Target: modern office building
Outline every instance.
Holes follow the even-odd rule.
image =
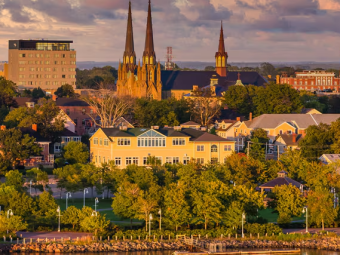
[[[16,83],[19,89],[31,89],[39,87],[48,92],[52,92],[62,85],[69,84],[75,87],[76,77],[76,51],[70,48],[73,41],[45,40],[41,40],[10,40],[9,43],[8,70],[8,76],[6,78]]]

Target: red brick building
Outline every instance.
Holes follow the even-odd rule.
[[[331,72],[321,71],[310,71],[296,72],[296,77],[290,77],[285,73],[277,77],[277,84],[287,84],[291,85],[296,89],[300,90],[317,91],[328,89],[330,89],[333,91],[339,92],[340,88],[340,77],[335,77],[335,73]]]
[[[74,98],[57,98],[56,101],[57,106],[67,114],[73,121],[76,125],[75,129],[75,133],[80,136],[86,134],[90,130],[93,125],[93,121],[89,118],[88,114],[93,112],[93,108],[84,101],[80,99]]]

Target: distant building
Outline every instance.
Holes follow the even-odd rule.
[[[39,87],[51,94],[60,86],[66,84],[72,85],[75,89],[76,75],[76,52],[70,46],[73,41],[45,40],[9,40],[8,73],[8,77],[6,78],[17,84],[19,89],[33,89]]]
[[[191,128],[182,129],[181,127],[167,128],[161,128],[157,127],[149,128],[131,128],[122,127],[120,128],[109,128],[99,129],[90,139],[90,150],[93,163],[99,166],[103,163],[110,161],[114,161],[119,168],[124,168],[129,165],[147,166],[147,157],[154,156],[163,164],[175,164],[179,163],[186,164],[193,160],[201,164],[205,164],[209,162],[216,163],[224,163],[227,158],[234,152],[235,146],[235,142],[209,133]]]
[[[301,190],[302,193],[303,191],[303,185],[300,183],[292,179],[287,176],[288,173],[284,171],[280,171],[278,174],[278,177],[258,187],[261,191],[261,192],[266,191],[268,191],[266,192],[272,191],[273,188],[278,187],[285,185],[289,185],[290,184],[296,187]]]
[[[275,147],[274,145],[275,151],[274,149],[274,154],[277,154],[278,151],[280,155],[288,150],[294,150],[299,148],[298,145],[299,142],[302,137],[302,135],[293,133],[294,134],[282,134],[278,135],[274,142]]]
[[[277,75],[277,84],[287,84],[292,85],[294,89],[301,90],[314,91],[327,90],[325,89],[333,90],[339,92],[340,84],[340,77],[335,77],[335,73],[331,72],[322,71],[316,70],[318,71],[310,71],[296,72],[296,77],[289,77],[285,72],[281,76]]]
[[[179,125],[183,128],[190,128],[198,130],[201,128],[201,125],[193,121],[189,121],[187,122],[186,122],[182,124]]]
[[[327,165],[330,164],[337,162],[340,160],[340,154],[323,154],[319,159],[322,163]]]
[[[300,113],[303,114],[322,114],[321,112],[313,108],[303,108]]]

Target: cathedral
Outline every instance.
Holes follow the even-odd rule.
[[[154,46],[151,8],[151,0],[149,0],[146,33],[145,46],[143,54],[142,63],[136,63],[136,54],[134,48],[134,43],[132,17],[131,2],[129,4],[125,50],[123,56],[123,63],[119,63],[118,71],[117,90],[117,95],[122,96],[127,95],[139,98],[148,98],[158,100],[174,97],[178,99],[191,92],[194,86],[200,88],[205,87],[209,85],[218,87],[221,92],[226,91],[228,87],[236,84],[262,86],[267,83],[266,79],[256,72],[249,71],[228,71],[227,66],[228,55],[225,49],[224,36],[222,22],[221,26],[218,50],[215,55],[215,71],[179,71],[161,70],[161,66],[159,62],[157,64]]]

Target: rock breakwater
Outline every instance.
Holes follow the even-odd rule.
[[[182,243],[178,241],[168,242],[170,241],[153,241],[131,241],[119,242],[113,241],[111,242],[104,242],[84,244],[68,243],[47,243],[13,244],[0,244],[0,252],[17,252],[34,253],[38,252],[45,253],[74,253],[97,252],[115,252],[138,251],[150,251],[173,250],[183,250],[187,247]],[[318,249],[336,251],[340,251],[340,239],[336,238],[321,238],[317,239],[312,239],[292,241],[278,241],[257,239],[247,240],[224,239],[208,240],[201,240],[199,244],[207,250],[210,244],[217,244],[224,249],[235,249],[235,251],[243,249],[272,249],[295,248]]]

